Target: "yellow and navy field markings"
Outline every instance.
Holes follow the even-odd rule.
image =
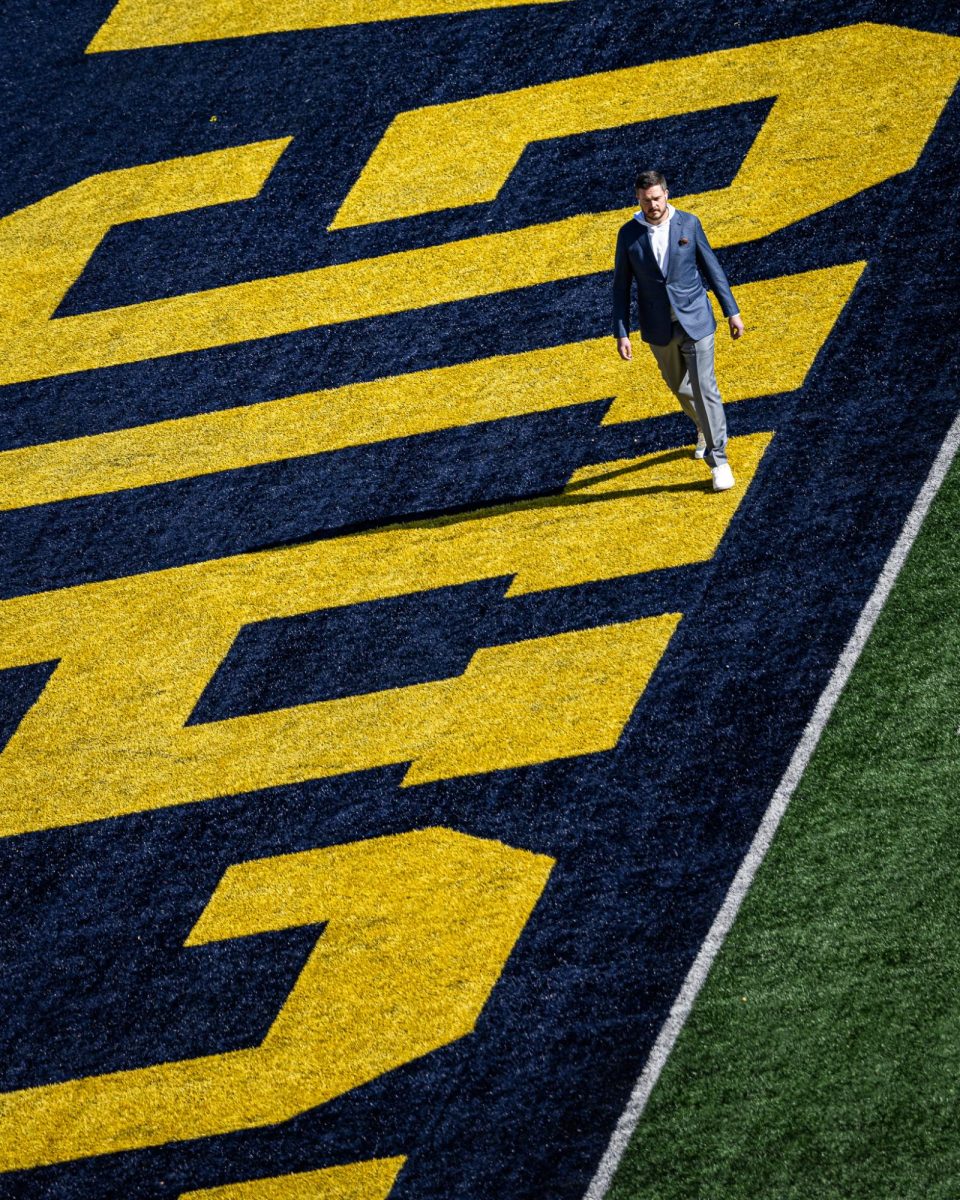
[[[55,662],[55,670],[0,752],[0,834],[7,839],[64,836],[116,820],[181,814],[261,792],[384,770],[391,804],[420,789],[485,786],[529,769],[571,772],[557,811],[579,802],[578,763],[611,757],[686,619],[677,606],[474,647],[462,673],[193,724],[191,716],[246,627],[486,581],[501,581],[503,602],[541,594],[560,604],[575,592],[715,560],[780,438],[776,402],[811,423],[803,386],[870,266],[838,240],[827,264],[763,274],[735,287],[750,333],[741,345],[718,341],[718,369],[733,412],[765,397],[775,419],[730,439],[739,489],[713,497],[688,446],[583,462],[558,490],[266,548],[0,599],[0,672]],[[230,861],[178,945],[191,948],[313,926],[322,927],[292,987],[256,1044],[7,1088],[0,1098],[0,1169],[17,1173],[275,1128],[474,1034],[562,859],[551,840],[468,831],[453,791],[448,796],[449,817],[348,839]],[[334,215],[331,232],[409,220],[493,202],[532,144],[770,98],[775,102],[730,184],[676,200],[701,216],[715,245],[735,248],[818,218],[915,167],[960,75],[960,39],[891,25],[859,23],[579,74],[397,110]],[[358,259],[62,316],[57,311],[111,230],[130,224],[255,201],[300,136],[281,119],[268,135],[87,174],[0,220],[0,382],[13,392],[179,356],[212,356],[237,345],[589,278],[607,272],[620,210],[595,212]],[[661,419],[675,408],[644,355],[626,367],[597,335],[499,353],[245,403],[130,426],[99,428],[95,411],[81,436],[39,438],[0,450],[0,512],[9,515],[208,477],[213,482],[255,466],[372,447],[604,401],[604,428]],[[185,3],[121,0],[86,46],[89,62],[267,37],[433,17],[496,20],[506,0],[398,0],[378,6],[321,1],[264,5],[225,0]],[[183,1196],[386,1198],[416,1153],[413,1147],[344,1160],[325,1151],[300,1169],[182,1189]],[[542,10],[576,10],[576,0],[545,0]]]

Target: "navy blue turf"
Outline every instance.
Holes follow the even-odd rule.
[[[504,579],[243,629],[191,717],[196,722],[459,673],[473,648],[673,610],[686,615],[615,751],[539,767],[401,789],[401,766],[0,841],[0,1073],[7,1089],[256,1044],[277,1012],[319,932],[315,927],[185,949],[182,944],[227,865],[244,860],[439,824],[555,856],[558,866],[472,1035],[281,1126],[0,1177],[0,1194],[24,1200],[173,1200],[184,1190],[391,1154],[410,1156],[390,1200],[580,1200],[657,1033],[957,409],[957,229],[944,221],[959,184],[955,97],[911,172],[762,240],[719,252],[733,284],[867,258],[869,266],[800,391],[731,406],[731,433],[776,428],[776,436],[715,558],[707,564],[507,600]],[[867,20],[904,22],[890,2],[689,0],[654,10],[596,0],[95,56],[82,51],[111,8],[110,0],[11,0],[0,31],[0,211],[7,213],[97,171],[273,137],[295,137],[258,199],[120,228],[110,234],[60,308],[62,315],[630,203],[632,170],[653,158],[673,175],[677,193],[727,184],[768,111],[766,101],[532,147],[496,204],[330,235],[324,229],[397,110]],[[602,403],[0,515],[0,569],[5,597],[554,492],[579,465],[681,445],[689,436],[680,416],[606,428]],[[405,314],[0,389],[0,449],[48,441],[607,333],[611,282],[606,274]],[[0,746],[45,684],[50,663],[0,673]],[[908,13],[914,27],[960,34],[955,4],[920,0]]]

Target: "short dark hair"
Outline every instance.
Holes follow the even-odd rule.
[[[639,192],[657,186],[667,189],[667,182],[665,177],[660,171],[652,170],[638,172],[635,179],[635,190]]]

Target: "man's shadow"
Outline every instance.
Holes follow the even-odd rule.
[[[368,521],[351,523],[319,530],[293,538],[275,541],[248,548],[247,553],[256,553],[353,535],[363,535],[403,529],[443,528],[518,512],[587,505],[640,496],[690,492],[712,492],[710,479],[669,484],[657,484],[578,494],[614,479],[643,473],[651,468],[690,457],[690,449],[674,449],[651,456],[638,463],[633,463],[565,485],[564,490],[492,499],[481,507],[474,503],[433,510],[394,514]]]

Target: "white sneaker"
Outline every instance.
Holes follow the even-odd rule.
[[[734,486],[735,480],[731,469],[728,463],[723,463],[711,469],[713,480],[713,491],[719,491],[728,490]]]
[[[694,453],[694,459],[703,459],[706,451],[706,441],[703,433],[698,430],[698,437]]]

